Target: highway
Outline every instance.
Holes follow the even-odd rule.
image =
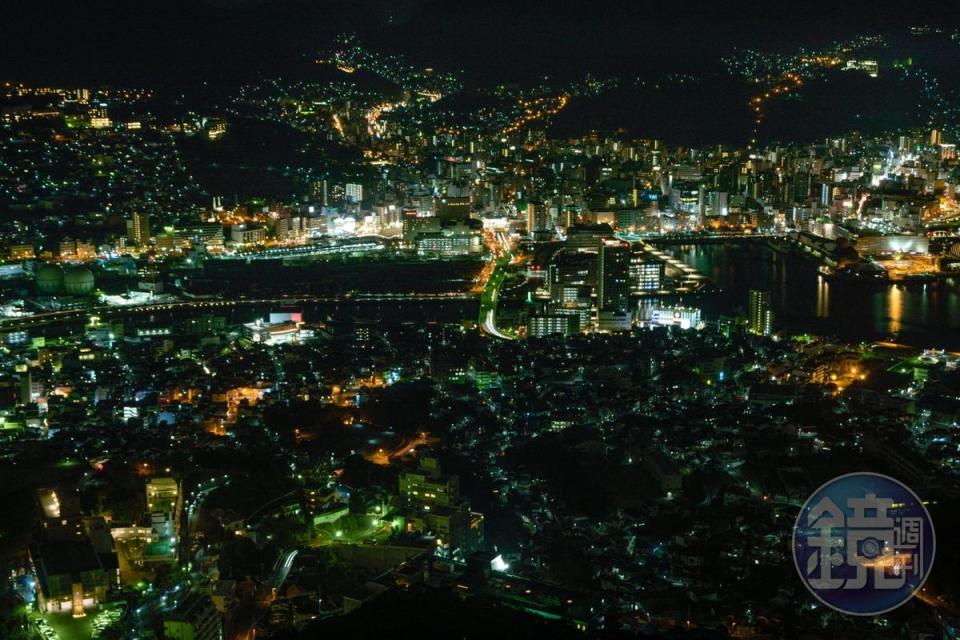
[[[505,258],[497,262],[484,286],[481,296],[479,324],[485,334],[501,339],[510,340],[516,339],[497,329],[495,315],[500,288],[506,276],[506,271],[509,260]]]
[[[508,266],[512,260],[512,247],[509,234],[502,231],[496,231],[488,240],[493,258],[481,273],[481,279],[475,291],[479,289],[480,293],[480,309],[478,322],[482,331],[486,334],[499,339],[514,340],[515,336],[509,335],[499,330],[496,325],[496,310],[501,286],[506,276]]]
[[[507,340],[513,340],[515,338],[500,331],[496,328],[494,314],[494,309],[488,309],[484,320],[481,327],[485,333],[497,338]]]

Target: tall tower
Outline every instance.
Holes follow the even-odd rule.
[[[749,293],[749,330],[756,335],[768,336],[772,334],[773,314],[771,307],[771,297],[769,291],[751,289]]]
[[[139,212],[135,212],[127,223],[127,231],[128,239],[133,243],[141,247],[149,244],[151,234],[149,214]]]
[[[534,240],[549,240],[551,234],[548,222],[548,211],[545,203],[532,201],[527,203],[527,207],[526,211],[527,217],[527,231],[530,238]]]
[[[356,204],[362,203],[363,195],[363,188],[361,184],[353,183],[347,183],[345,186],[345,195],[347,203]]]
[[[626,313],[629,306],[629,282],[630,248],[628,244],[617,240],[604,240],[600,247],[598,258],[598,272],[597,276],[598,290],[597,300],[598,310],[619,313]]]

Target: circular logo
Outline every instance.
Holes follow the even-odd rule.
[[[907,601],[922,587],[933,565],[935,553],[935,534],[933,524],[925,506],[911,489],[899,481],[885,475],[864,472],[844,475],[829,481],[812,494],[801,509],[794,527],[792,548],[795,565],[804,584],[820,602],[840,612],[862,616],[882,614],[898,607]]]

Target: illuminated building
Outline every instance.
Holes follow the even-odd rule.
[[[593,294],[597,282],[599,261],[597,254],[590,252],[572,253],[567,249],[558,254],[550,265],[548,279],[550,294],[550,315],[575,316],[576,324],[570,324],[570,332],[584,330],[593,324]]]
[[[174,230],[174,244],[180,246],[186,244],[192,246],[207,246],[211,247],[218,246],[222,246],[224,241],[223,228],[220,224],[197,224]]]
[[[527,230],[530,239],[536,241],[544,241],[549,240],[552,235],[552,231],[549,227],[548,209],[542,202],[528,202],[526,210]]]
[[[419,507],[427,506],[448,505],[459,501],[459,478],[455,476],[446,477],[442,475],[438,461],[435,457],[425,456],[420,459],[420,466],[416,472],[401,472],[399,480],[399,491],[401,496],[405,498],[412,504]]]
[[[78,240],[75,244],[75,253],[77,260],[83,261],[95,259],[97,255],[97,249],[92,242]]]
[[[657,259],[642,252],[635,252],[630,255],[629,276],[630,293],[635,294],[656,291],[662,288],[665,274],[665,263],[661,260]]]
[[[216,119],[208,123],[207,134],[208,139],[215,140],[225,135],[227,129],[226,124],[223,120]]]
[[[76,241],[68,237],[61,240],[58,247],[58,255],[61,260],[75,260],[77,256],[76,253]]]
[[[41,612],[71,611],[74,617],[85,616],[85,610],[105,600],[110,583],[110,574],[116,562],[116,554],[99,554],[85,535],[78,535],[72,539],[43,542],[31,545],[28,552],[30,563],[37,577],[37,590],[38,606]]]
[[[877,78],[878,76],[878,63],[876,60],[868,59],[862,60],[850,59],[846,61],[844,70],[854,70],[866,72],[870,77]]]
[[[768,336],[772,334],[773,315],[771,307],[770,293],[766,291],[751,289],[749,295],[749,330],[756,335]]]
[[[33,259],[36,255],[33,245],[25,244],[16,244],[10,246],[9,252],[10,260],[15,261]]]
[[[528,337],[543,337],[551,335],[568,335],[571,331],[571,316],[558,313],[554,313],[549,315],[530,315],[527,321],[527,333]]]
[[[149,214],[140,212],[135,212],[127,223],[127,238],[134,244],[141,247],[148,245],[151,237],[150,219]]]
[[[363,188],[361,184],[351,183],[347,183],[345,186],[345,201],[349,204],[359,204],[363,198]]]
[[[36,492],[41,525],[34,543],[29,546],[28,553],[31,569],[37,578],[37,591],[38,607],[41,612],[70,611],[75,618],[85,616],[85,610],[104,600],[111,584],[116,583],[118,566],[116,554],[112,550],[112,541],[107,533],[105,544],[99,536],[96,546],[88,536],[104,532],[103,520],[97,527],[95,522],[82,516],[78,498],[71,492],[66,493],[44,487]]]
[[[700,329],[704,327],[701,317],[701,310],[697,308],[678,306],[653,306],[647,310],[647,317],[645,322],[651,326],[659,326],[678,327],[681,329]]]
[[[90,126],[95,129],[103,129],[111,126],[112,122],[107,113],[106,105],[100,105],[99,107],[91,111],[90,120]]]
[[[699,214],[703,206],[704,194],[700,184],[696,182],[678,182],[672,185],[670,192],[670,203],[676,209],[688,213]]]
[[[585,329],[592,325],[593,307],[592,296],[593,288],[589,286],[572,284],[559,284],[551,286],[552,296],[549,315],[562,316],[567,318],[569,322],[568,331],[572,333]]]
[[[380,204],[373,207],[373,214],[376,217],[381,228],[384,228],[399,225],[401,218],[401,213],[397,206],[392,204],[388,205],[384,204]]]
[[[598,254],[597,287],[598,327],[601,330],[620,330],[629,329],[632,319],[629,309],[629,290],[630,244],[617,240],[603,240]]]
[[[707,193],[705,215],[713,217],[727,217],[729,210],[728,193],[723,191],[711,191]]]
[[[406,524],[407,530],[433,534],[437,536],[439,546],[463,553],[482,547],[483,541],[484,519],[482,514],[470,512],[469,500],[460,496],[458,476],[443,476],[438,461],[434,456],[426,455],[421,457],[418,470],[401,472],[399,480],[399,495],[410,509]]]
[[[432,254],[443,255],[463,255],[481,253],[483,249],[482,234],[482,222],[475,220],[443,220],[438,217],[421,218],[414,216],[404,216],[404,240],[409,243],[422,255]]]
[[[253,245],[265,243],[266,238],[266,230],[262,227],[249,227],[242,225],[231,225],[230,236],[231,241],[239,245]]]
[[[271,345],[299,342],[308,333],[301,330],[302,323],[291,320],[286,320],[278,322],[267,322],[259,320],[243,325],[244,335],[254,342]]]
[[[456,228],[446,227],[440,231],[421,233],[417,234],[415,242],[416,249],[419,254],[459,255],[473,254],[483,252],[482,234],[477,230],[460,225]]]

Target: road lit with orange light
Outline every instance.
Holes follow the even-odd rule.
[[[756,95],[751,98],[749,105],[754,113],[754,124],[752,132],[750,147],[756,144],[758,133],[764,117],[763,107],[766,102],[779,96],[788,94],[793,90],[797,89],[803,85],[803,81],[800,76],[792,72],[785,73],[779,78],[766,90],[761,94]]]
[[[531,99],[521,99],[519,103],[524,112],[510,124],[503,129],[502,134],[507,135],[516,133],[528,125],[538,121],[544,120],[557,114],[569,103],[569,96],[565,95],[546,97]]]

